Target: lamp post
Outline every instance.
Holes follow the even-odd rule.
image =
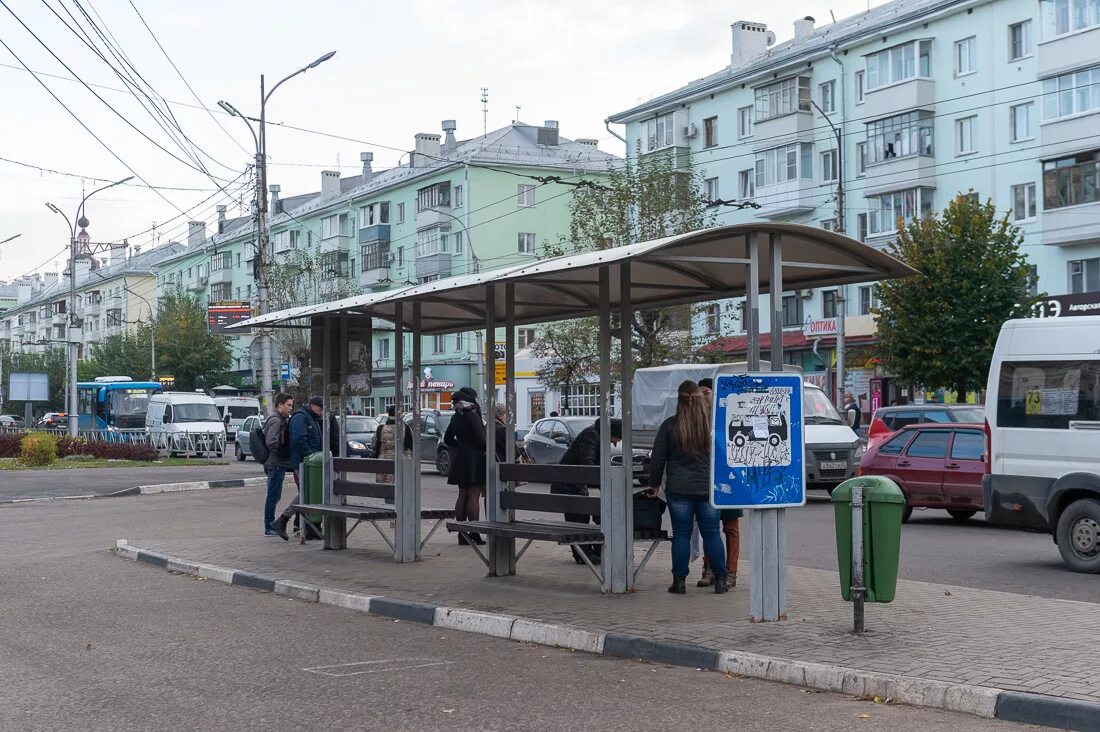
[[[219,107],[232,116],[239,117],[244,121],[253,137],[256,149],[256,199],[257,219],[256,223],[257,249],[252,276],[258,281],[258,310],[261,315],[268,311],[269,301],[269,285],[267,269],[267,214],[268,208],[266,158],[266,104],[277,89],[288,80],[309,70],[332,58],[337,51],[331,51],[309,64],[288,75],[275,84],[270,91],[265,91],[265,76],[260,75],[260,116],[258,120],[245,116],[231,104],[223,100],[218,102]],[[259,335],[261,350],[261,402],[269,416],[272,412],[271,336],[267,329],[262,329]],[[250,120],[258,122],[258,131],[252,127]]]
[[[92,256],[92,247],[87,229],[90,222],[84,217],[84,208],[87,201],[97,193],[130,181],[135,176],[130,176],[99,188],[84,196],[71,223],[59,208],[51,203],[46,203],[47,207],[64,218],[70,231],[69,288],[69,306],[67,335],[69,354],[67,415],[70,436],[76,438],[78,431],[77,396],[77,375],[78,345],[73,336],[73,330],[82,326],[82,320],[76,316],[76,262],[78,258],[84,258]],[[80,228],[79,234],[76,227]]]
[[[156,342],[157,320],[156,312],[149,300],[124,284],[123,286],[126,291],[142,300],[146,304],[150,314],[151,328],[151,373],[150,382],[157,382],[156,355]]]

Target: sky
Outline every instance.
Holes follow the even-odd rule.
[[[281,86],[268,103],[267,120],[309,131],[268,124],[269,183],[279,183],[283,197],[320,189],[320,171],[339,167],[345,176],[360,172],[360,152],[373,151],[375,171],[396,164],[417,132],[439,133],[442,119],[456,119],[459,140],[482,134],[481,88],[488,88],[488,130],[500,128],[516,119],[533,125],[557,119],[563,136],[598,138],[602,150],[622,155],[624,146],[604,129],[604,118],[727,66],[730,58],[730,24],[741,19],[766,23],[780,43],[792,37],[795,17],[814,16],[819,26],[867,10],[868,0],[803,0],[794,11],[777,2],[758,9],[748,2],[704,3],[697,0],[494,0],[382,2],[251,0],[0,0],[0,241],[19,233],[19,238],[0,246],[0,282],[33,272],[54,271],[65,262],[70,225],[84,192],[131,175],[133,182],[98,193],[85,207],[92,241],[151,246],[185,238],[188,219],[215,221],[215,205],[225,203],[231,216],[247,213],[252,197],[244,171],[254,157],[254,141],[242,120],[223,114],[216,102],[224,99],[247,115],[258,115],[260,74],[270,84],[332,50],[334,58]],[[126,90],[125,82],[90,47],[89,37],[106,58],[141,79],[166,101],[175,123],[199,151],[200,167],[180,148],[179,134]],[[114,43],[120,62],[106,52],[96,32]],[[67,220],[46,208],[56,204]]]

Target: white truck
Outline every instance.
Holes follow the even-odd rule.
[[[842,482],[856,475],[865,444],[848,425],[821,389],[804,383],[803,393],[806,478],[808,488],[818,488],[830,491]],[[747,369],[744,363],[731,364],[681,364],[635,370],[632,394],[632,431],[635,448],[650,448],[661,423],[675,413],[678,385],[685,380],[699,381],[704,378],[713,378],[720,373],[744,373]],[[760,371],[767,371],[771,366],[766,362],[762,362]],[[796,366],[786,366],[787,371],[801,371]]]

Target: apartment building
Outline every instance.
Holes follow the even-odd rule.
[[[1034,271],[1035,287],[1054,296],[1046,314],[1058,315],[1066,303],[1100,299],[1100,60],[1100,0],[897,0],[821,27],[810,17],[794,20],[791,39],[777,44],[775,31],[758,22],[738,21],[731,25],[731,62],[721,70],[608,118],[626,126],[628,156],[687,151],[704,175],[709,198],[755,202],[759,209],[719,209],[721,224],[766,219],[838,229],[879,249],[893,240],[899,222],[942,210],[955,195],[971,192],[1008,213],[1024,234],[1023,249]],[[808,321],[826,321],[844,312],[847,326],[847,388],[865,396],[875,368],[868,347],[874,339],[875,288],[870,284],[783,294],[784,358],[803,367],[810,379],[824,384],[835,361],[835,339],[827,327],[805,327]],[[697,339],[726,356],[743,356],[745,345],[741,300],[712,303],[694,322]],[[846,194],[843,210],[838,206],[837,183],[842,178]]]

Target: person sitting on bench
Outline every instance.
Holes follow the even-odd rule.
[[[600,422],[598,418],[593,425],[582,430],[570,445],[559,462],[563,465],[599,465],[601,444]],[[581,484],[552,483],[550,490],[550,494],[589,495],[588,486]],[[610,440],[613,445],[618,445],[622,437],[622,421],[618,419],[610,419]],[[601,545],[583,545],[583,550],[592,564],[599,564],[601,560]],[[565,522],[589,523],[589,516],[584,514],[574,514],[564,513]],[[583,561],[575,547],[571,547],[575,561],[580,565]],[[594,523],[600,524],[600,516],[593,516]]]

